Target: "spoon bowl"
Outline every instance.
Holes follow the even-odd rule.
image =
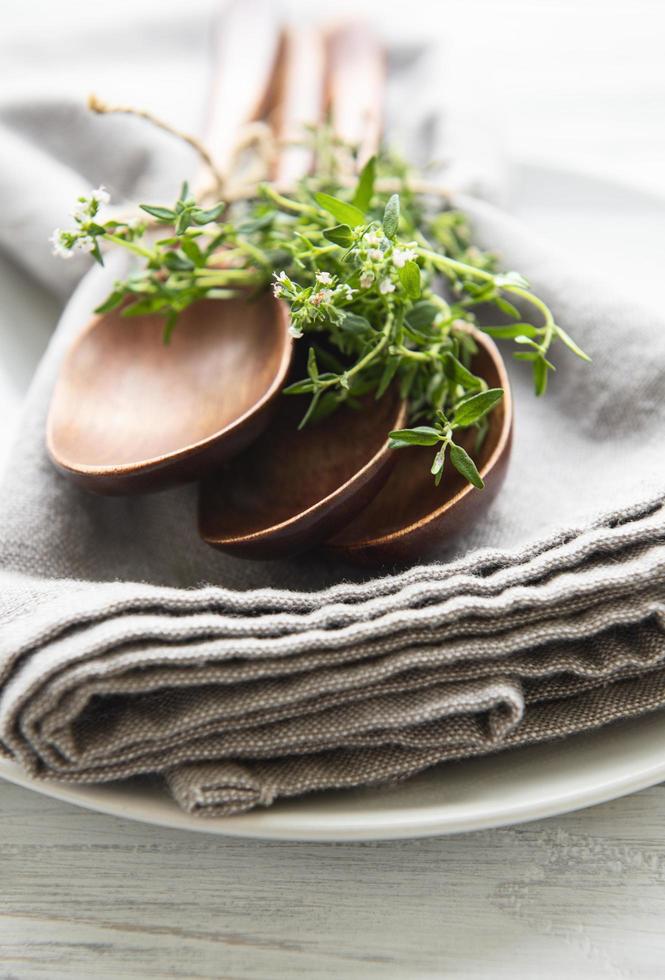
[[[436,487],[430,471],[434,449],[422,447],[410,447],[395,451],[397,461],[385,484],[369,505],[351,522],[325,543],[326,550],[331,554],[364,564],[400,563],[422,560],[433,556],[442,544],[470,526],[491,503],[503,482],[509,460],[512,439],[513,407],[509,382],[503,360],[494,342],[480,331],[473,329],[472,334],[479,348],[472,367],[492,387],[502,387],[505,395],[488,417],[489,429],[479,453],[474,451],[475,430],[469,429],[457,441],[473,456],[485,484],[484,490],[474,489],[446,460],[443,481]]]
[[[86,489],[110,495],[151,491],[196,478],[242,451],[268,425],[275,398],[282,388],[289,369],[293,343],[288,333],[288,309],[266,292],[256,299],[203,300],[184,311],[167,346],[162,341],[163,320],[156,315],[124,317],[117,310],[92,319],[65,357],[51,403],[47,427],[47,448],[59,471]]]
[[[366,396],[360,409],[342,408],[327,418],[298,431],[297,427],[307,405],[307,397],[285,396],[280,401],[274,419],[257,442],[232,463],[202,482],[199,504],[199,529],[204,540],[220,550],[246,558],[275,558],[293,555],[319,544],[353,519],[372,499],[388,475],[397,455],[388,448],[387,432],[403,425],[406,417],[406,407],[393,390],[377,402],[372,395]]]

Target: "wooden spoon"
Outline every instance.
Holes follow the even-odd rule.
[[[509,382],[503,360],[494,342],[485,334],[473,328],[472,333],[479,347],[473,366],[474,371],[485,379],[490,387],[503,387],[505,396],[489,417],[489,430],[479,454],[473,452],[474,430],[469,430],[461,443],[473,455],[486,487],[479,491],[466,482],[447,461],[442,482],[437,488],[430,473],[433,450],[428,448],[405,448],[394,452],[398,459],[387,481],[372,502],[355,519],[325,544],[329,553],[366,564],[391,563],[424,559],[432,555],[441,544],[472,524],[491,503],[503,482],[509,459],[512,438],[513,406]]]
[[[386,478],[396,455],[387,445],[387,432],[404,425],[407,408],[393,391],[377,402],[369,395],[360,410],[343,408],[328,418],[298,431],[297,426],[307,406],[308,398],[300,396],[285,396],[279,401],[276,416],[261,437],[230,464],[201,484],[198,527],[204,540],[221,550],[246,558],[273,558],[294,555],[319,543],[345,525],[368,504]]]
[[[387,443],[388,432],[405,423],[406,407],[393,390],[378,401],[367,395],[362,410],[342,409],[324,421],[299,431],[297,425],[307,406],[307,398],[285,397],[280,401],[275,418],[259,440],[223,470],[205,480],[201,488],[199,512],[200,534],[210,544],[229,553],[250,558],[277,558],[295,554],[316,545],[350,521],[373,498],[396,460]],[[279,138],[302,132],[302,125],[323,112],[323,87],[325,78],[332,110],[341,97],[336,119],[346,122],[346,135],[357,141],[367,120],[362,107],[382,95],[373,88],[357,92],[353,101],[347,88],[334,85],[334,70],[323,62],[321,39],[317,43],[306,28],[286,32],[279,64],[278,100],[272,120]],[[311,153],[301,151],[287,154],[274,175],[282,181],[293,182],[311,167]],[[367,74],[369,50],[380,60],[380,50],[363,36],[361,78]],[[348,56],[347,41],[357,39],[355,31],[350,35],[344,30],[334,35]],[[293,379],[305,375],[304,361]],[[346,66],[335,60],[335,72]],[[371,77],[379,77],[378,68]],[[331,52],[330,40],[325,50]]]
[[[156,490],[197,476],[243,449],[268,422],[270,405],[282,386],[288,370],[292,346],[285,307],[267,296],[255,303],[238,300],[198,302],[183,315],[168,346],[162,344],[163,319],[157,316],[123,318],[118,310],[92,319],[65,357],[50,408],[47,429],[47,448],[59,470],[83,487],[101,493],[129,493]],[[250,59],[241,78],[229,76],[237,61],[219,65],[209,140],[224,167],[229,159],[230,136],[218,134],[225,123],[225,103],[234,133],[247,121],[237,110],[238,100],[244,108],[244,116],[252,117],[266,97],[265,88],[270,75],[263,64]],[[255,44],[265,22],[258,16],[265,3],[242,1],[229,7],[219,36],[235,38],[235,47]],[[249,38],[246,9],[253,11]],[[266,29],[275,32],[268,19]]]
[[[68,352],[53,398],[48,419],[47,442],[49,453],[59,469],[83,488],[101,493],[114,494],[150,491],[198,477],[240,451],[257,437],[268,421],[273,401],[283,386],[289,367],[291,352],[288,311],[283,303],[266,294],[257,300],[201,301],[184,312],[168,347],[162,343],[163,322],[156,316],[123,318],[114,312],[94,319]]]
[[[283,32],[277,64],[273,93],[274,103],[271,115],[271,124],[275,137],[281,145],[272,169],[272,179],[280,188],[289,189],[301,178],[312,171],[314,160],[314,154],[311,148],[303,144],[306,128],[320,123],[324,110],[325,46],[320,31],[311,26],[289,26]]]
[[[269,108],[280,47],[280,31],[275,6],[268,0],[232,0],[216,22],[213,37],[213,74],[210,87],[206,119],[204,143],[218,170],[226,179],[236,161],[238,136],[247,124],[261,118]],[[203,171],[192,185],[197,194],[210,185],[210,174]]]
[[[346,142],[357,148],[356,163],[358,170],[378,150],[383,126],[383,114],[386,70],[385,55],[374,32],[362,20],[341,26],[330,33],[327,40],[328,64],[326,83],[327,96],[330,108],[331,124],[334,132]]]

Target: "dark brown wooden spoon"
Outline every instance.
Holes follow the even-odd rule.
[[[327,64],[326,89],[332,127],[336,134],[346,142],[357,148],[356,164],[359,170],[369,158],[378,151],[383,123],[386,67],[385,54],[375,34],[364,21],[353,21],[330,32],[327,41]]]
[[[289,25],[282,34],[273,87],[273,103],[270,120],[274,135],[281,146],[272,167],[271,177],[278,187],[288,190],[313,169],[314,159],[313,149],[303,144],[307,126],[319,125],[324,113],[325,44],[319,30],[312,26],[299,26]]]
[[[273,401],[282,388],[289,369],[291,353],[287,308],[267,293],[251,303],[243,299],[201,301],[184,312],[168,346],[162,343],[163,320],[155,316],[124,318],[115,311],[93,319],[66,356],[52,400],[47,427],[47,447],[53,461],[62,472],[83,487],[99,493],[116,494],[150,491],[195,478],[244,449],[268,423]]]
[[[225,467],[202,483],[199,508],[199,529],[204,540],[223,551],[247,558],[275,558],[293,555],[316,545],[347,524],[371,501],[396,461],[396,453],[388,448],[387,433],[404,425],[406,409],[395,392],[389,392],[378,402],[368,395],[361,409],[342,408],[326,419],[297,431],[297,425],[307,406],[308,398],[300,396],[284,396],[270,425],[257,441]]]
[[[202,483],[198,521],[202,537],[210,544],[229,553],[252,558],[279,558],[311,548],[349,522],[374,497],[396,459],[387,444],[388,431],[405,423],[406,407],[392,391],[378,402],[368,395],[360,412],[345,408],[322,422],[298,432],[297,425],[306,408],[308,399],[285,397],[265,434],[231,465]],[[278,65],[277,104],[271,120],[277,136],[282,138],[299,133],[315,112],[323,113],[323,87],[334,125],[345,139],[364,147],[365,156],[376,150],[382,99],[382,57],[376,41],[366,29],[355,25],[332,32],[324,46],[301,29],[285,33]],[[312,154],[297,148],[285,156],[273,175],[280,182],[289,182],[309,169]],[[294,377],[301,377],[306,373],[302,364]]]
[[[479,454],[473,454],[473,430],[469,430],[461,444],[473,455],[486,487],[480,491],[470,486],[447,461],[442,483],[436,487],[430,473],[433,450],[424,448],[407,448],[396,451],[397,461],[386,483],[365,510],[326,543],[326,550],[335,555],[366,564],[392,563],[422,560],[432,555],[441,544],[472,524],[494,499],[503,481],[509,460],[512,434],[513,408],[511,393],[505,366],[496,345],[486,334],[472,330],[479,349],[472,368],[491,386],[504,388],[504,397],[489,417],[489,430]]]
[[[212,39],[214,68],[209,91],[204,142],[218,171],[227,178],[235,162],[238,138],[248,124],[262,117],[269,108],[281,35],[277,10],[271,0],[231,0],[224,8],[215,25]],[[197,193],[210,184],[210,174],[202,173],[192,184]]]
[[[158,316],[123,318],[119,310],[91,319],[65,357],[53,397],[47,425],[47,446],[53,462],[64,474],[88,490],[111,494],[147,492],[196,478],[243,449],[268,422],[271,403],[282,386],[289,367],[292,346],[285,307],[266,295],[255,303],[241,300],[199,302],[182,315],[168,347],[162,343],[163,319]],[[226,7],[217,37],[217,63],[206,139],[218,168],[225,172],[232,161],[234,141],[267,100],[279,32],[266,0],[238,0]],[[248,58],[242,52],[248,46],[262,55]]]

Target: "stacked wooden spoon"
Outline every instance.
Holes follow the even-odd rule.
[[[48,419],[47,448],[58,469],[85,489],[100,493],[140,493],[162,489],[185,480],[201,480],[200,533],[209,544],[239,556],[260,558],[292,555],[323,543],[339,554],[366,561],[418,558],[474,517],[498,488],[508,456],[512,418],[510,393],[503,364],[493,341],[477,332],[478,368],[491,386],[504,387],[505,397],[493,414],[478,464],[487,487],[481,494],[452,475],[437,488],[414,455],[390,451],[386,435],[406,422],[407,407],[393,390],[377,402],[369,395],[360,411],[344,407],[312,428],[298,431],[299,397],[278,398],[290,372],[302,377],[300,357],[293,358],[287,306],[267,293],[258,300],[204,300],[184,313],[169,345],[163,346],[161,318],[148,315],[126,319],[118,310],[93,318],[83,329],[64,360]],[[306,125],[315,126],[328,116],[337,134],[358,148],[355,164],[360,167],[379,147],[385,58],[373,34],[359,24],[343,26],[324,36],[310,27],[278,30],[271,3],[240,0],[227,8],[218,35],[217,64],[205,141],[220,173],[228,175],[237,164],[237,144],[248,123],[267,118],[281,149],[272,164],[272,180],[286,188],[308,173],[315,163],[312,151],[294,142]]]

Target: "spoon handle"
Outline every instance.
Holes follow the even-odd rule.
[[[232,167],[239,138],[247,125],[263,116],[268,101],[279,44],[279,30],[275,6],[270,0],[232,0],[225,8],[214,29],[214,59],[207,118],[202,138],[219,172],[226,178]]]
[[[385,54],[376,36],[366,23],[358,21],[345,24],[330,32],[327,42],[327,95],[332,127],[337,136],[357,147],[357,166],[359,170],[379,148],[383,123],[383,109],[386,73]]]
[[[319,30],[312,26],[288,26],[283,32],[276,74],[275,97],[271,115],[273,134],[280,145],[273,163],[271,176],[278,186],[286,188],[293,186],[299,179],[311,172],[314,162],[314,153],[312,148],[303,144],[306,128],[319,126],[324,113],[325,79],[325,42]]]

